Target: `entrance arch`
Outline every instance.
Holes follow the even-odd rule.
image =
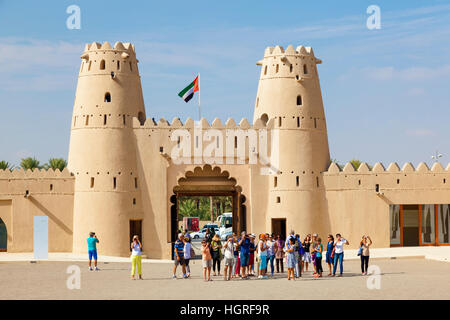
[[[232,226],[233,232],[238,233],[246,229],[246,216],[245,197],[242,193],[242,187],[238,185],[236,179],[230,176],[227,170],[222,171],[220,167],[216,166],[214,168],[210,165],[206,165],[197,167],[192,171],[187,171],[184,177],[178,179],[177,184],[173,189],[173,194],[170,198],[171,206],[170,213],[171,229],[171,242],[176,241],[178,230],[178,216],[179,218],[178,198],[182,196],[232,196]]]
[[[5,224],[1,218],[0,219],[0,252],[4,252],[7,251],[7,229]]]

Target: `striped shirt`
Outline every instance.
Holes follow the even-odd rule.
[[[184,243],[182,241],[178,240],[177,240],[174,245],[175,252],[174,253],[175,258],[177,257],[176,252],[177,252],[179,257],[183,258],[184,256]]]

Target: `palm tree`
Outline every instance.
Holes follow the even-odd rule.
[[[362,162],[362,161],[356,159],[352,159],[350,162],[353,166],[356,169],[354,170],[358,170],[358,169],[360,166]],[[369,164],[368,166],[371,171],[372,167],[371,164],[370,166]]]
[[[54,170],[58,169],[61,171],[63,171],[67,166],[67,162],[65,159],[61,158],[50,158],[48,162],[49,163],[44,164],[44,168],[48,170],[50,168]]]
[[[10,169],[8,170],[13,170],[14,166],[9,163],[10,162],[5,161],[1,160],[3,161],[0,161],[0,170],[5,170]]]
[[[41,165],[40,167],[40,162],[34,158],[29,157],[27,158],[22,158],[21,161],[20,166],[25,170],[29,169],[32,170],[37,169],[41,169],[42,167]]]

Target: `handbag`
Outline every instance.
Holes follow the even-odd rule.
[[[357,256],[361,256],[362,254],[362,250],[363,250],[361,246],[358,251]]]

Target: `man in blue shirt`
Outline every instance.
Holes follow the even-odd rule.
[[[176,279],[176,270],[178,265],[182,265],[183,278],[186,278],[186,270],[184,258],[184,243],[183,241],[184,237],[183,233],[178,233],[178,238],[174,244],[174,263],[173,274],[173,278]]]
[[[88,246],[89,262],[89,270],[92,271],[91,262],[92,259],[94,259],[94,267],[96,271],[100,270],[97,268],[97,253],[96,244],[100,242],[94,232],[90,232],[89,235],[89,236],[87,239]]]
[[[240,266],[242,274],[242,279],[247,279],[248,277],[247,275],[248,271],[250,252],[250,248],[251,242],[245,231],[243,231],[240,238],[238,239],[238,243],[240,247]]]

